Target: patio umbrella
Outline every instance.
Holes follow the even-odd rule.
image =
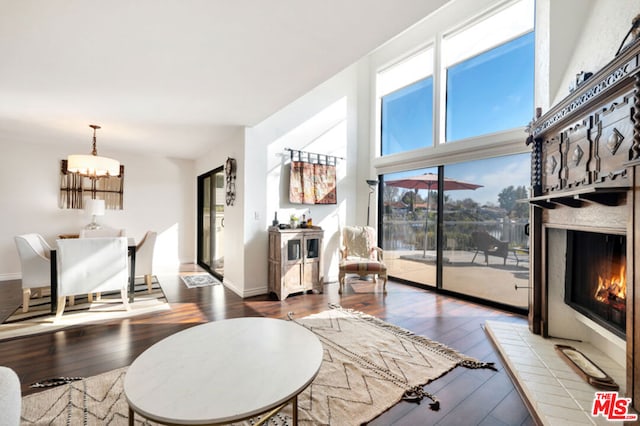
[[[385,184],[389,186],[415,190],[426,189],[427,191],[427,212],[425,221],[423,257],[426,257],[428,216],[430,208],[430,193],[432,189],[438,189],[438,175],[434,173],[425,173],[425,174],[409,177],[386,181]],[[483,186],[454,179],[444,177],[442,190],[446,191],[451,190],[474,190]]]

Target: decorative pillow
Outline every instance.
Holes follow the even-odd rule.
[[[372,249],[375,244],[375,231],[372,227],[358,226],[346,226],[343,231],[343,245],[347,248],[348,258],[355,257],[368,259],[375,258],[375,253]]]

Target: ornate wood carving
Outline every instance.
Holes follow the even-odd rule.
[[[592,152],[592,143],[590,135],[593,120],[589,117],[577,124],[569,128],[563,132],[563,139],[566,146],[566,151],[567,161],[565,161],[567,188],[572,188],[591,183],[591,175],[590,171]]]
[[[627,95],[617,99],[610,103],[595,114],[595,119],[598,130],[597,140],[594,146],[594,155],[597,159],[594,171],[594,182],[599,183],[612,181],[620,177],[626,178],[626,164],[631,154],[634,126],[632,120],[631,96]]]
[[[542,153],[541,157],[542,163],[542,171],[541,180],[543,193],[547,193],[553,191],[558,191],[564,187],[563,181],[564,177],[564,172],[561,137],[558,134],[542,142]]]
[[[577,95],[570,96],[571,101],[559,103],[558,111],[553,113],[552,115],[533,127],[533,135],[536,136],[568,117],[573,113],[585,107],[597,98],[610,91],[618,83],[633,73],[640,66],[638,60],[638,53],[624,63],[619,65],[602,77],[594,76],[593,79],[598,79],[597,83],[593,85],[585,84],[583,89],[576,90]]]
[[[634,98],[633,119],[634,127],[633,140],[630,157],[630,160],[634,161],[640,159],[640,74],[636,74],[635,78],[634,93]]]

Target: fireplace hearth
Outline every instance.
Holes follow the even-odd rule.
[[[566,273],[564,299],[565,303],[574,309],[623,339],[626,339],[626,239],[624,235],[567,230]]]

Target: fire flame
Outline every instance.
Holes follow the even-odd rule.
[[[609,277],[598,276],[598,286],[595,293],[595,299],[603,303],[619,303],[626,300],[627,285],[626,284],[626,268],[624,264],[620,268],[619,275],[613,274]]]

